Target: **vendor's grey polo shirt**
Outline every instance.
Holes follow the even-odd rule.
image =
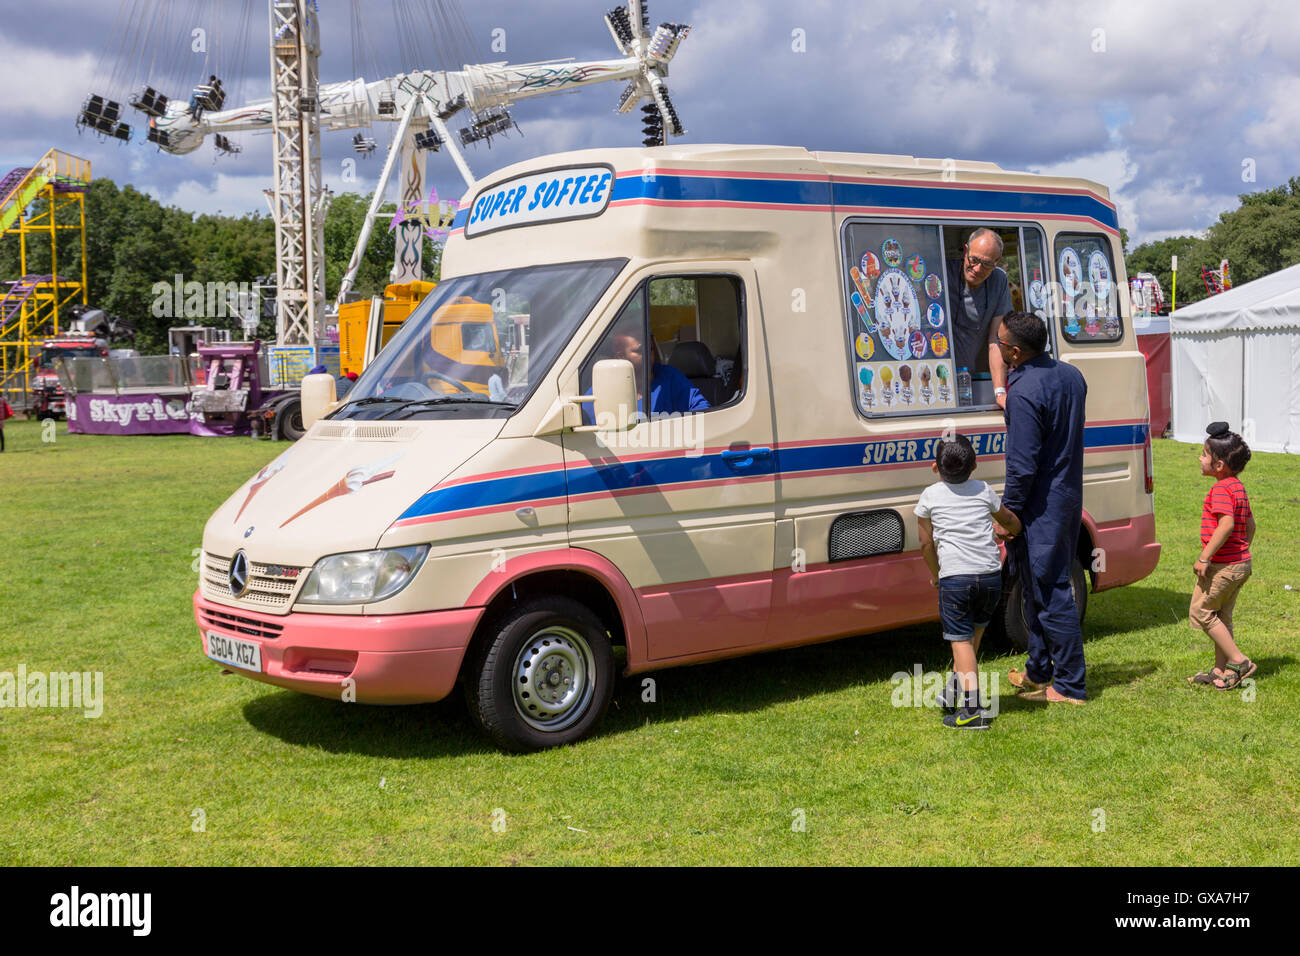
[[[952,345],[955,367],[967,367],[973,372],[989,372],[987,347],[990,319],[1008,313],[1013,309],[1007,275],[1003,269],[995,268],[984,282],[974,291],[969,288],[964,279],[961,260],[950,260],[947,271],[952,313]]]

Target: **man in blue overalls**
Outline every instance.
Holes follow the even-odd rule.
[[[1006,480],[1002,502],[1022,520],[1024,534],[1010,542],[1025,594],[1024,608],[1029,634],[1026,670],[1009,672],[1009,678],[1025,699],[1082,704],[1086,700],[1085,667],[1080,621],[1070,582],[1082,517],[1083,468],[1086,383],[1080,371],[1045,354],[1048,332],[1042,319],[1021,310],[1007,314],[997,334],[997,344],[1009,368],[1007,401]]]

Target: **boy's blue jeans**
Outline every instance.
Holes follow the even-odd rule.
[[[1001,596],[1002,586],[1002,575],[1000,571],[993,571],[982,574],[962,574],[939,578],[939,607],[944,640],[952,641],[968,641],[973,639],[975,630],[987,627],[995,612]]]

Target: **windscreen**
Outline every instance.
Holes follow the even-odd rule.
[[[349,391],[346,402],[330,418],[428,418],[450,405],[483,408],[483,414],[509,414],[530,394],[627,260],[616,259],[509,269],[444,280],[425,298]]]

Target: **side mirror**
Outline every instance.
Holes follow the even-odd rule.
[[[622,431],[631,428],[637,420],[635,372],[632,363],[624,359],[607,359],[596,362],[593,371],[594,419],[598,430],[607,431],[611,430]]]
[[[310,429],[315,422],[325,415],[336,401],[335,380],[333,376],[327,373],[308,374],[303,378],[301,386],[301,411],[304,430]]]

